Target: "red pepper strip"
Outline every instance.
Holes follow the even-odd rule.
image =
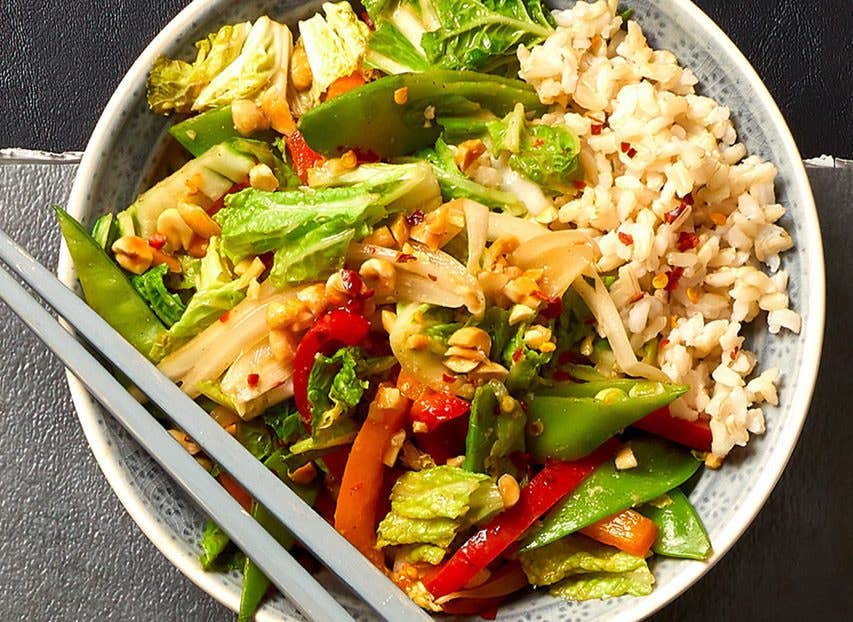
[[[654,411],[642,419],[632,424],[635,427],[674,442],[699,451],[711,451],[712,435],[709,424],[706,420],[698,419],[693,421],[671,416],[668,406]]]
[[[413,403],[410,415],[413,422],[420,422],[427,427],[427,432],[431,432],[444,423],[467,415],[470,411],[470,403],[452,394],[433,391],[427,391]]]
[[[585,480],[597,467],[610,458],[619,444],[617,440],[611,439],[591,454],[579,460],[568,462],[548,461],[543,469],[522,489],[520,498],[516,505],[498,515],[486,526],[473,535],[438,572],[424,580],[425,588],[436,598],[460,590],[480,571],[493,561],[517,539],[540,517]]]
[[[365,317],[347,310],[335,309],[321,316],[302,338],[295,352],[293,369],[294,397],[303,422],[309,429],[312,419],[310,406],[307,395],[308,381],[317,353],[332,354],[340,345],[353,346],[360,344],[369,335],[370,323]]]
[[[307,183],[307,174],[308,170],[324,160],[323,156],[315,151],[309,146],[300,131],[296,131],[286,138],[286,143],[289,150],[294,167],[297,174],[303,183]]]
[[[428,453],[437,464],[444,464],[450,459],[464,454],[468,423],[467,419],[459,418],[445,424],[432,432],[415,434],[415,443],[419,449]]]

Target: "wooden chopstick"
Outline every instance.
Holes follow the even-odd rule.
[[[196,404],[71,291],[0,230],[0,258],[103,355],[121,371],[238,482],[324,564],[386,620],[399,621],[431,620],[430,616],[422,610],[278,478],[251,455]],[[131,434],[233,539],[283,593],[312,620],[352,620],[345,610],[249,516],[110,374],[68,332],[4,270],[0,269],[0,297],[47,345]]]

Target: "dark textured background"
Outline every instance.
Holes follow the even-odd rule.
[[[5,309],[0,307],[0,530],[0,621],[153,620],[228,620],[229,614],[172,568],[138,530],[110,492],[89,451],[73,412],[61,368]],[[849,236],[853,207],[853,172],[812,171],[826,248],[829,292],[824,363],[806,429],[785,475],[752,527],[705,579],[654,619],[659,620],[849,620],[853,611],[853,536],[850,529],[853,440],[844,389],[849,386],[849,357],[853,331],[848,315],[853,299],[849,276],[853,253]],[[182,0],[80,0],[56,3],[44,0],[0,0],[0,145],[56,150],[82,149],[102,107],[125,70],[150,39],[186,2]],[[853,156],[851,113],[853,2],[849,0],[701,0],[697,2],[727,31],[764,78],[786,116],[804,155]],[[44,210],[20,204],[22,178],[0,164],[0,226],[35,250],[39,259],[53,267],[58,240]],[[40,172],[35,164],[29,171],[45,181],[27,191],[39,193],[38,206],[62,200],[72,173],[71,165]],[[836,186],[832,200],[826,189]]]

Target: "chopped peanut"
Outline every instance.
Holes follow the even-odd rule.
[[[221,234],[221,227],[199,206],[191,203],[183,202],[179,202],[177,208],[180,215],[191,230],[198,236],[206,240]]]
[[[519,501],[520,495],[520,487],[516,479],[509,473],[501,475],[497,483],[499,492],[505,509],[508,509],[512,507]]]
[[[717,470],[721,468],[725,459],[712,453],[708,453],[705,458],[704,462],[705,466],[713,470]]]
[[[156,249],[152,249],[152,265],[157,266],[163,264],[167,265],[171,273],[180,273],[182,270],[180,263],[172,256]]]
[[[455,331],[448,340],[448,345],[463,348],[478,350],[482,352],[487,358],[490,353],[491,345],[491,338],[487,332],[477,327],[469,326]]]
[[[300,485],[308,485],[317,477],[317,471],[313,462],[309,462],[304,465],[288,473],[288,476],[293,483]]]
[[[363,239],[363,243],[367,244],[391,248],[395,247],[395,240],[390,230],[387,226],[383,226],[374,230],[370,235]]]
[[[137,236],[125,236],[115,241],[111,247],[116,260],[123,269],[135,274],[142,274],[150,268],[153,262],[153,253],[154,249],[149,245],[147,241]]]
[[[408,87],[402,87],[395,90],[393,94],[393,99],[396,104],[401,105],[407,103],[408,99]]]
[[[238,99],[231,102],[232,119],[236,130],[243,136],[249,136],[255,132],[269,129],[270,125],[269,120],[259,106],[252,101],[247,99]]]
[[[416,334],[408,337],[406,343],[406,347],[412,350],[418,351],[426,349],[429,345],[429,339],[426,335]]]
[[[465,455],[461,455],[446,459],[446,465],[453,467],[461,467],[465,460]]]
[[[401,247],[408,241],[410,236],[409,232],[409,228],[403,215],[399,214],[394,220],[391,225],[390,228],[391,233],[395,241],[396,246]]]
[[[626,470],[634,468],[638,466],[637,459],[629,445],[626,445],[620,448],[615,457],[615,465],[618,470]]]
[[[711,221],[718,226],[722,226],[726,224],[727,220],[726,215],[720,212],[712,212],[709,216]]]
[[[168,430],[169,432],[188,453],[193,456],[201,452],[201,447],[186,435],[185,433],[175,429]]]
[[[444,366],[454,372],[461,374],[465,374],[471,372],[480,365],[480,360],[465,358],[457,356],[452,356],[447,358],[443,362]]]
[[[383,456],[383,463],[389,467],[393,467],[397,460],[397,458],[404,443],[406,438],[406,431],[401,429],[390,438],[389,442],[389,446]]]
[[[177,250],[189,248],[194,234],[192,229],[188,226],[176,208],[168,208],[160,214],[157,220],[157,232],[161,234],[165,237],[170,248]]]
[[[652,280],[652,284],[655,289],[663,289],[668,285],[669,279],[666,273],[658,273]]]
[[[372,258],[365,261],[359,269],[359,274],[364,282],[365,286],[374,290],[376,296],[383,298],[393,294],[396,289],[396,269],[395,265],[386,260],[378,258]]]
[[[269,333],[269,339],[270,351],[275,359],[282,362],[287,363],[292,361],[298,344],[298,340],[294,333],[286,329],[271,329]]]
[[[386,332],[390,334],[394,327],[397,317],[395,313],[387,309],[383,309],[381,312],[381,321],[383,328]]]
[[[270,329],[286,329],[297,332],[308,329],[314,321],[314,317],[307,305],[296,298],[292,298],[281,302],[274,302],[269,304],[267,308],[267,323]]]
[[[509,326],[514,326],[518,324],[532,320],[536,315],[536,310],[525,305],[517,304],[511,308],[508,320]]]
[[[321,283],[306,286],[297,293],[297,299],[304,303],[310,310],[314,316],[319,316],[327,307],[327,303],[325,295],[326,286]]]
[[[271,192],[276,190],[279,186],[279,181],[269,166],[263,163],[257,163],[249,172],[249,183],[252,188],[259,190]]]
[[[294,49],[292,53],[290,71],[291,83],[297,91],[306,91],[312,86],[313,80],[313,75],[304,46],[298,44]]]
[[[467,170],[475,160],[485,152],[486,147],[482,140],[478,139],[471,139],[465,141],[458,145],[454,158],[457,165],[463,172]]]

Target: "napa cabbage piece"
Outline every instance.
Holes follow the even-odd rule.
[[[226,197],[225,207],[214,216],[222,229],[222,253],[235,263],[247,257],[274,251],[275,255],[270,277],[273,284],[282,287],[288,284],[323,278],[342,267],[350,243],[369,234],[374,225],[396,212],[411,209],[431,209],[441,201],[438,186],[429,167],[420,163],[371,168],[373,175],[365,175],[365,180],[337,187],[271,192],[248,189]]]
[[[170,270],[167,265],[161,264],[140,275],[136,275],[131,278],[131,282],[136,290],[148,304],[164,324],[168,327],[179,321],[186,308],[179,295],[169,291],[164,283],[164,279]]]
[[[647,595],[651,592],[654,579],[645,559],[596,542],[581,535],[569,535],[537,550],[519,553],[518,558],[529,581],[534,586],[551,585],[550,594],[572,600],[584,600],[613,597],[629,594],[637,596]]]
[[[433,167],[433,171],[441,189],[442,196],[446,200],[461,198],[471,199],[489,207],[490,209],[509,212],[515,215],[522,215],[526,213],[524,205],[514,194],[495,188],[489,188],[467,177],[458,167],[455,161],[453,152],[443,139],[439,138],[434,148],[418,152],[414,157],[426,160]]]
[[[150,109],[157,114],[188,113],[193,109],[193,105],[201,92],[211,81],[238,57],[251,29],[251,23],[244,23],[223,26],[220,30],[195,43],[197,53],[194,62],[168,58],[164,56],[158,58],[150,72],[147,87],[147,97]]]
[[[523,104],[517,104],[514,110],[503,119],[487,123],[487,128],[492,142],[492,151],[495,155],[509,153],[508,163],[511,168],[528,179],[553,192],[564,192],[570,189],[571,182],[583,175],[579,160],[580,146],[577,138],[566,126],[553,126],[540,123],[534,124],[526,122]]]
[[[388,73],[399,73],[424,70],[429,67],[491,71],[514,62],[516,49],[519,44],[532,45],[538,44],[553,32],[553,22],[539,0],[367,0],[364,5],[377,28],[368,41],[367,63]]]
[[[321,6],[325,14],[325,18],[318,13],[298,25],[301,36],[301,43],[306,53],[313,79],[309,94],[311,101],[317,103],[331,84],[337,79],[351,74],[359,69],[365,51],[370,30],[367,24],[359,20],[347,1],[337,3],[325,3]]]
[[[368,382],[359,378],[359,371],[365,364],[360,348],[348,347],[339,350],[331,356],[317,355],[309,377],[307,392],[312,414],[312,430],[319,430],[331,427],[339,418],[348,414],[358,405],[364,392],[369,386]]]
[[[486,475],[468,472],[460,468],[445,465],[403,474],[396,482],[391,493],[391,510],[381,522],[378,528],[378,547],[397,545],[426,544],[445,549],[450,545],[459,530],[484,521],[503,509],[501,498],[494,482]]]

